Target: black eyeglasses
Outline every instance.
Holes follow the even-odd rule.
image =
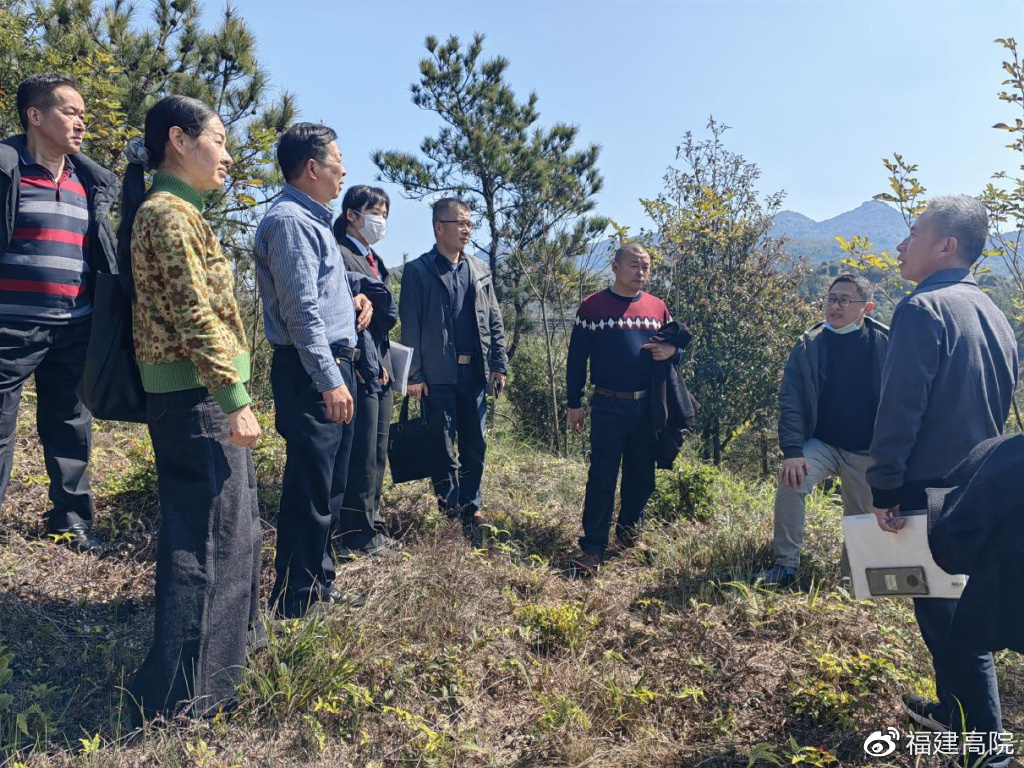
[[[869,303],[865,300],[854,300],[829,294],[823,300],[823,304],[827,305],[835,305],[845,310],[853,304],[856,303]]]
[[[474,224],[471,222],[460,220],[438,220],[438,223],[447,224],[453,224],[457,225],[458,229],[464,229],[471,232],[474,230]]]

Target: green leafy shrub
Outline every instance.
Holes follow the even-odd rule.
[[[895,680],[896,672],[894,665],[889,659],[863,654],[844,658],[832,653],[825,653],[815,658],[819,676],[812,678],[805,678],[792,684],[793,692],[789,707],[797,714],[806,716],[823,725],[853,726],[856,713],[869,710],[878,696],[878,689],[887,685]]]
[[[649,501],[645,515],[650,520],[671,520],[681,517],[695,521],[708,521],[713,513],[717,496],[717,490],[721,483],[720,471],[711,464],[687,458],[679,458],[672,469],[657,472],[655,490]]]
[[[544,706],[544,711],[537,722],[537,729],[543,732],[557,731],[564,728],[586,730],[592,726],[589,717],[579,704],[567,696],[560,694],[549,696],[540,693],[537,700]]]
[[[582,604],[575,602],[534,605],[530,604],[518,606],[515,612],[516,620],[530,632],[542,650],[551,651],[566,649],[573,651],[583,643],[591,629],[597,625],[598,619],[587,612]]]
[[[553,421],[557,418],[560,430],[565,417],[565,387],[564,366],[559,366],[555,379],[557,400],[561,411],[557,416],[553,413],[547,371],[546,354],[542,338],[524,335],[518,346],[509,366],[510,381],[506,391],[514,412],[514,427],[517,434],[531,442],[549,444],[551,439]]]

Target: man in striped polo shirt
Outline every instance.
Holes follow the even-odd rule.
[[[83,370],[91,325],[91,274],[116,271],[116,257],[107,212],[120,187],[115,176],[79,153],[85,132],[85,107],[73,77],[56,73],[31,76],[18,85],[17,108],[25,134],[0,142],[0,241],[0,259],[0,502],[6,493],[12,467],[17,412],[24,383],[34,373],[37,396],[37,428],[50,481],[47,531],[71,534],[72,545],[85,551],[102,547],[91,531],[95,511],[87,471],[91,434],[91,416],[77,398],[76,390]]]
[[[576,575],[585,577],[597,573],[607,547],[615,501],[615,490],[621,466],[620,510],[616,526],[616,537],[623,546],[631,545],[645,507],[655,485],[656,441],[648,397],[654,361],[672,360],[676,365],[682,356],[676,346],[651,339],[671,318],[664,301],[643,291],[651,270],[650,256],[640,244],[632,241],[617,249],[611,266],[616,279],[611,287],[587,297],[579,308],[571,337],[567,365],[568,428],[579,435],[584,427],[582,396],[586,382],[588,361],[594,393],[591,402],[590,465],[583,510],[583,536],[579,541],[582,552],[572,563]]]

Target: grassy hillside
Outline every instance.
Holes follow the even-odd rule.
[[[612,560],[592,582],[571,581],[559,570],[577,537],[586,466],[528,451],[503,434],[493,435],[484,492],[494,525],[482,550],[469,549],[454,525],[437,514],[421,483],[386,490],[387,516],[405,546],[393,555],[340,567],[339,582],[366,602],[362,609],[340,609],[319,618],[270,624],[271,648],[252,661],[239,714],[229,721],[153,723],[141,734],[126,734],[119,715],[120,687],[147,651],[151,631],[157,506],[152,454],[143,428],[97,424],[93,470],[101,534],[114,548],[106,558],[75,554],[40,538],[47,485],[30,395],[21,414],[15,475],[0,524],[0,739],[9,764],[104,766],[557,766],[697,766],[885,764],[864,754],[861,744],[872,730],[905,725],[897,713],[898,693],[913,688],[927,694],[928,662],[905,602],[855,603],[838,586],[839,510],[834,499],[817,493],[809,504],[808,545],[800,592],[779,594],[751,589],[735,581],[770,559],[771,488],[693,464],[662,477],[641,545]],[[273,519],[283,464],[283,444],[270,429],[257,452],[265,524],[264,581],[269,593],[274,545]],[[1024,665],[1004,655],[999,668],[1007,725],[1019,733],[1024,721]]]

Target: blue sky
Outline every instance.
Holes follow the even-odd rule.
[[[990,126],[1018,115],[996,98],[1002,78],[1003,49],[991,41],[1008,35],[1024,42],[1024,4],[1019,0],[811,0],[703,1],[509,0],[355,3],[344,0],[241,0],[234,5],[254,31],[275,89],[295,92],[304,119],[322,121],[337,129],[350,184],[371,182],[377,171],[368,157],[374,148],[416,150],[423,137],[437,130],[436,118],[412,105],[408,86],[417,79],[425,36],[486,34],[484,55],[509,58],[508,79],[519,95],[537,91],[542,125],[565,121],[579,126],[582,141],[599,143],[605,186],[597,210],[636,230],[647,224],[638,198],[656,196],[683,134],[688,130],[703,138],[709,114],[733,128],[725,137],[728,147],[761,166],[761,192],[786,190],[785,207],[821,220],[855,207],[887,186],[881,158],[897,151],[920,166],[920,179],[930,194],[981,191],[993,171],[1015,167],[1005,134]],[[399,189],[386,186],[393,199],[388,235],[378,246],[388,264],[400,263],[404,251],[415,257],[432,245],[427,204],[403,201]],[[207,2],[211,22],[223,5]]]

